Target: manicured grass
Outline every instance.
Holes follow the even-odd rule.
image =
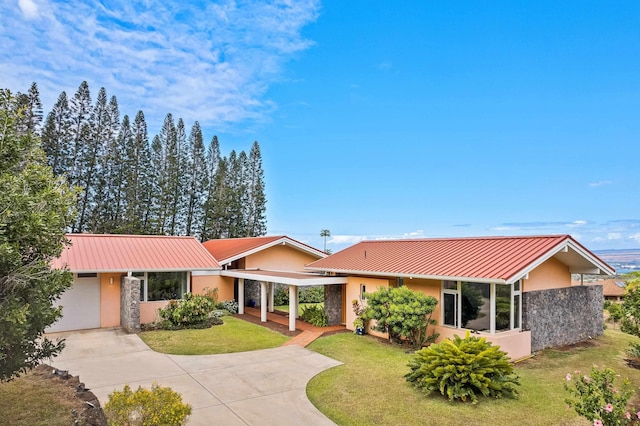
[[[317,306],[324,307],[324,303],[300,303],[298,307],[298,311],[300,316],[302,314],[303,308],[310,306]],[[274,306],[274,310],[280,311],[288,313],[289,311],[289,306],[287,305],[276,305],[278,306]]]
[[[0,383],[0,424],[20,426],[34,425],[65,426],[73,424],[72,409],[78,409],[79,402],[74,401],[74,393],[73,389],[57,380],[53,380],[33,373],[29,373],[9,382]]]
[[[229,316],[225,316],[223,325],[214,326],[207,329],[192,329],[172,331],[159,330],[139,333],[142,340],[154,351],[171,354],[184,355],[196,355],[217,354],[241,352],[277,347],[288,341],[289,337],[260,326]]]
[[[438,393],[425,396],[406,382],[403,376],[408,372],[407,363],[412,355],[405,353],[405,348],[388,345],[368,336],[361,336],[345,333],[322,337],[311,344],[308,348],[343,362],[345,364],[326,371],[313,378],[308,385],[307,394],[314,405],[338,425],[421,425],[425,424],[454,425],[466,424],[471,425],[581,425],[590,423],[568,410],[564,400],[569,394],[563,389],[566,374],[578,371],[588,374],[593,364],[610,367],[623,377],[629,377],[636,389],[640,384],[640,371],[627,366],[623,360],[628,343],[638,339],[615,330],[607,330],[602,337],[589,341],[586,345],[565,350],[547,350],[533,358],[516,364],[516,370],[521,379],[520,399],[483,399],[475,406],[468,403],[450,402]],[[640,398],[631,399],[635,406],[640,406]]]

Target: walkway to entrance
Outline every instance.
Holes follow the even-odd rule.
[[[325,333],[329,332],[342,331],[346,330],[345,325],[335,325],[324,327],[317,327],[297,319],[296,318],[295,326],[297,330],[301,330],[302,332],[284,344],[283,346],[294,345],[305,347]],[[272,321],[287,326],[289,325],[289,318],[288,314],[284,315],[273,312],[267,312],[267,321]],[[257,308],[245,307],[244,313],[259,318],[261,317],[261,311]]]

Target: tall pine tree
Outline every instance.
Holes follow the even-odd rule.
[[[46,122],[42,134],[42,145],[48,159],[48,163],[52,168],[54,175],[59,176],[69,172],[73,164],[71,142],[72,138],[71,133],[71,112],[66,93],[63,91],[59,96],[51,111],[47,116]]]

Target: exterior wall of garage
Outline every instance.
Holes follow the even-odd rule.
[[[123,273],[104,273],[99,274],[100,280],[100,328],[116,327],[120,326],[120,281],[122,276],[127,275]]]

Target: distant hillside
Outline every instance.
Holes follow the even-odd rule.
[[[635,249],[604,250],[594,251],[595,254],[614,268],[615,268],[618,273],[625,273],[633,271],[640,270],[640,248]]]

